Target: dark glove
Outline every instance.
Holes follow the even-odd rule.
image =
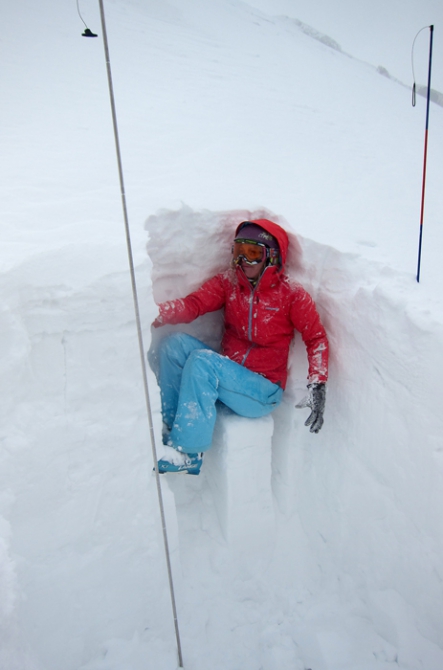
[[[308,407],[311,409],[311,413],[305,422],[304,426],[310,426],[310,433],[319,433],[324,421],[323,416],[325,407],[326,393],[326,383],[312,383],[308,385],[309,395],[296,405],[296,408],[303,408]]]

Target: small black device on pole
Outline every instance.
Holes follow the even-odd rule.
[[[89,28],[85,22],[81,14],[79,6],[79,0],[77,0],[77,10],[80,18],[84,24],[85,25],[85,29],[83,33],[82,32],[82,36],[89,37],[97,37],[97,34],[93,33]]]
[[[420,224],[419,242],[418,259],[416,281],[420,282],[421,258],[423,229],[424,213],[425,191],[426,179],[427,157],[429,118],[430,103],[431,81],[432,58],[434,25],[430,25],[430,38],[429,59],[428,74],[427,97],[426,119],[425,130],[424,153],[423,169],[422,190]],[[414,80],[413,89],[413,107],[415,104],[415,82]]]

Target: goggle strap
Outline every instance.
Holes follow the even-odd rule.
[[[241,237],[239,238],[234,239],[234,243],[244,243],[251,244],[262,247],[266,247],[266,245],[264,243],[258,242],[255,240],[253,240]]]

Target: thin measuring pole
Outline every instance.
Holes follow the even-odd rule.
[[[421,207],[419,240],[418,261],[416,278],[418,283],[420,280],[421,258],[422,242],[423,228],[424,214],[425,192],[426,179],[427,157],[428,138],[429,118],[430,101],[431,81],[432,56],[433,42],[433,37],[434,25],[430,25],[430,44],[429,57],[428,78],[427,99],[426,120],[425,131],[424,154],[423,170],[422,191]]]
[[[157,460],[157,456],[153,426],[151,406],[147,377],[147,373],[139,307],[131,242],[123,173],[118,129],[110,60],[103,0],[99,0],[103,38],[113,124],[116,151],[120,184],[123,213],[131,280],[135,311],[144,389],[154,464],[163,535],[164,546],[171,600],[178,654],[179,667],[183,668],[183,662],[174,589],[166,524]]]

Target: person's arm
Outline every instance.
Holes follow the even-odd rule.
[[[321,322],[314,302],[309,294],[301,286],[297,288],[291,308],[291,320],[294,328],[300,332],[303,340],[306,347],[308,359],[308,377],[309,383],[326,383],[328,376],[328,355],[329,347],[326,332]]]
[[[308,359],[308,396],[296,406],[299,408],[308,407],[312,410],[310,415],[304,424],[310,427],[311,432],[318,433],[323,424],[323,418],[326,396],[326,382],[328,378],[328,357],[329,347],[326,332],[321,322],[313,300],[303,288],[299,287],[296,293],[291,309],[291,317],[294,328],[300,332],[306,347]]]
[[[172,324],[189,323],[205,313],[215,311],[222,308],[225,302],[225,291],[222,279],[222,275],[217,275],[203,284],[198,290],[190,294],[184,298],[164,302],[159,305],[159,314],[152,326],[159,327],[166,324]]]

